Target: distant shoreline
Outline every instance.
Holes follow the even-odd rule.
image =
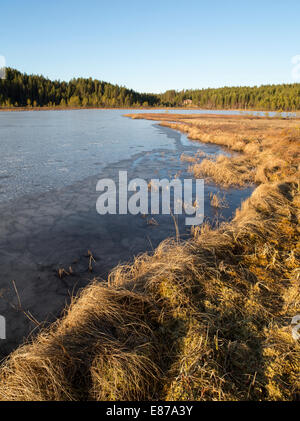
[[[142,108],[136,107],[58,107],[51,107],[46,106],[42,107],[10,107],[8,108],[4,107],[0,107],[0,112],[8,112],[29,111],[47,111],[51,110],[56,111],[77,110],[84,110],[89,109],[93,110],[97,109],[101,110],[110,109],[131,109],[136,110],[140,109],[143,110],[156,109],[155,107]],[[161,109],[163,109],[158,107],[157,109]]]
[[[244,112],[254,112],[277,113],[298,114],[300,110],[292,111],[279,111],[259,109],[236,109],[224,108],[220,109],[199,107],[136,107],[59,107],[51,107],[46,106],[42,107],[0,107],[0,112],[9,112],[32,111],[56,111],[79,110],[142,110],[182,110],[195,111],[199,110],[208,111],[221,111]]]
[[[178,110],[206,110],[217,111],[213,108],[193,107],[135,107],[78,107],[51,107],[45,106],[43,107],[0,107],[0,112],[26,111],[46,111],[53,110],[57,111],[76,110],[112,110],[116,109],[141,110],[173,110],[171,109]],[[253,110],[223,109],[229,111],[262,111],[260,110]]]

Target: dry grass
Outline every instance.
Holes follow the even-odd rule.
[[[207,177],[219,184],[227,186],[244,186],[251,183],[263,183],[284,180],[291,180],[300,179],[300,119],[266,118],[251,116],[232,116],[196,114],[185,115],[175,114],[138,114],[133,117],[138,118],[144,118],[152,120],[161,120],[161,125],[185,132],[191,140],[200,141],[204,143],[212,143],[228,148],[232,151],[242,153],[242,154],[232,156],[220,155],[216,158],[206,158],[199,162],[199,155],[188,159],[184,154],[182,160],[188,161],[194,164],[189,167],[196,178]]]
[[[242,205],[231,222],[223,224],[214,230],[207,225],[194,228],[191,239],[185,242],[168,240],[160,244],[153,255],[143,254],[131,264],[115,267],[106,283],[95,282],[77,297],[62,319],[11,354],[0,369],[0,399],[5,400],[134,400],[141,399],[186,400],[293,400],[300,396],[300,345],[292,338],[290,323],[292,317],[300,311],[299,291],[300,241],[300,194],[299,183],[295,176],[294,159],[297,152],[297,138],[291,141],[291,151],[282,151],[281,159],[289,163],[289,167],[283,165],[270,176],[268,172],[264,172],[266,179]]]
[[[44,330],[33,343],[25,345],[12,353],[8,362],[2,366],[1,377],[0,396],[2,400],[78,400],[85,399],[112,400],[143,399],[150,397],[158,375],[157,366],[155,362],[155,340],[150,320],[143,321],[143,314],[148,313],[151,319],[151,312],[146,309],[151,307],[145,296],[120,288],[112,288],[94,282],[78,297],[74,300],[63,319],[54,324],[49,330]]]
[[[197,157],[195,156],[185,155],[187,154],[182,153],[180,157],[181,161],[185,162],[196,163],[197,161]]]
[[[212,207],[217,208],[221,208],[228,207],[228,206],[225,196],[226,195],[222,196],[221,197],[219,193],[212,194],[214,193],[210,193],[210,202]]]

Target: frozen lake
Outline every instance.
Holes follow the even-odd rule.
[[[99,215],[96,211],[97,192],[96,185],[100,178],[118,179],[119,170],[128,171],[128,180],[138,177],[147,180],[154,178],[174,178],[177,174],[181,178],[192,178],[187,169],[189,164],[180,160],[181,154],[193,155],[200,148],[205,154],[214,155],[227,152],[218,146],[189,141],[185,135],[158,125],[154,121],[128,119],[122,116],[129,110],[82,110],[78,111],[0,112],[0,151],[1,155],[0,186],[0,314],[5,316],[7,321],[7,340],[0,342],[0,357],[5,355],[17,346],[35,326],[24,314],[23,310],[41,322],[51,322],[58,316],[72,294],[85,285],[94,277],[105,278],[107,274],[116,264],[129,261],[138,254],[151,251],[164,239],[175,235],[174,222],[170,215],[155,215],[156,225],[150,224],[151,215]],[[213,223],[229,219],[242,201],[251,194],[253,188],[225,190],[211,183],[205,185],[205,218]],[[211,207],[209,194],[216,192],[225,195],[229,206],[220,211]],[[190,227],[185,226],[184,215],[177,217],[181,239],[189,238]],[[93,273],[88,271],[88,250],[94,254]],[[57,271],[62,267],[69,274],[60,278]],[[22,312],[19,306],[19,297],[22,305]]]

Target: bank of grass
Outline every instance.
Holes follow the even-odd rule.
[[[206,158],[199,162],[195,162],[197,157],[191,158],[184,155],[181,159],[195,163],[189,168],[196,178],[207,177],[219,184],[227,186],[244,186],[251,183],[264,183],[272,181],[291,180],[296,180],[300,178],[300,159],[299,155],[300,143],[300,119],[272,118],[238,115],[225,116],[221,115],[194,114],[186,115],[160,113],[162,114],[128,114],[133,118],[139,119],[143,118],[160,121],[161,125],[183,132],[192,140],[216,144],[227,148],[236,153],[230,157],[226,154],[221,154],[214,158]]]
[[[115,267],[106,282],[95,282],[83,290],[66,311],[63,318],[11,354],[0,368],[0,396],[2,400],[264,400],[292,400],[300,397],[300,347],[291,334],[291,318],[300,312],[299,292],[300,274],[300,185],[295,160],[299,159],[299,135],[282,139],[292,147],[280,157],[287,163],[272,170],[272,175],[258,185],[251,197],[244,202],[230,223],[224,223],[214,230],[206,224],[194,229],[190,241],[165,240],[153,253],[140,256],[131,264]],[[251,172],[256,173],[260,161],[251,161]],[[268,153],[277,153],[271,141]]]

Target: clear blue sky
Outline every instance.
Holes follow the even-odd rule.
[[[97,0],[53,0],[49,2],[42,0],[1,0],[0,13],[0,55],[6,56],[6,65],[28,73],[42,74],[52,79],[68,80],[73,77],[92,77],[126,86],[143,92],[160,92],[169,89],[179,89],[272,83],[293,83],[291,58],[300,53],[300,0],[254,0],[248,1],[158,0]]]

